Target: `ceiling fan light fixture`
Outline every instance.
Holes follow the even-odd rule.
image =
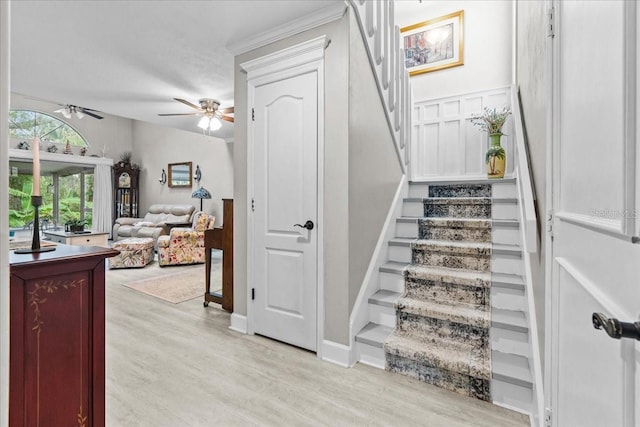
[[[198,123],[198,127],[204,130],[207,130],[209,127],[210,121],[211,121],[209,117],[205,116],[203,116]]]
[[[70,109],[65,108],[60,111],[65,118],[69,119],[71,118],[71,114],[69,110]]]
[[[209,129],[213,131],[220,129],[222,125],[219,119],[215,117],[212,117],[209,124]]]
[[[84,113],[80,111],[76,111],[76,115],[78,119],[83,119],[81,118],[85,117],[85,114]]]

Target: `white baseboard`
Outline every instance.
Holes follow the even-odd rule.
[[[322,353],[322,360],[347,368],[352,367],[351,360],[351,347],[341,344],[330,341],[324,340],[322,346],[323,344]]]
[[[245,334],[247,333],[247,317],[236,313],[232,313],[230,317],[230,324],[229,329]]]

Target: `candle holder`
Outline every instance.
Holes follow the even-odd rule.
[[[32,244],[31,248],[19,249],[15,250],[15,253],[21,254],[32,253],[36,253],[53,251],[56,249],[55,246],[40,247],[40,233],[39,212],[39,208],[42,204],[42,196],[37,196],[31,195],[31,204],[34,208],[34,224]]]

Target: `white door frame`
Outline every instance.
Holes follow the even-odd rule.
[[[324,336],[324,192],[324,51],[330,41],[325,35],[316,38],[259,58],[242,63],[240,66],[247,74],[247,193],[247,334],[254,334],[254,307],[251,292],[255,282],[254,254],[255,242],[254,219],[252,205],[254,190],[254,142],[252,112],[255,88],[262,85],[289,78],[305,73],[315,71],[318,76],[317,88],[318,92],[317,145],[317,229],[317,310],[316,314],[317,326],[317,357],[322,359]]]

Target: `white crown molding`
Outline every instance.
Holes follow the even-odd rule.
[[[226,48],[235,56],[242,54],[285,38],[336,20],[343,16],[347,8],[346,3],[335,3],[328,7],[319,10],[306,16],[279,26],[251,37],[226,44]]]

